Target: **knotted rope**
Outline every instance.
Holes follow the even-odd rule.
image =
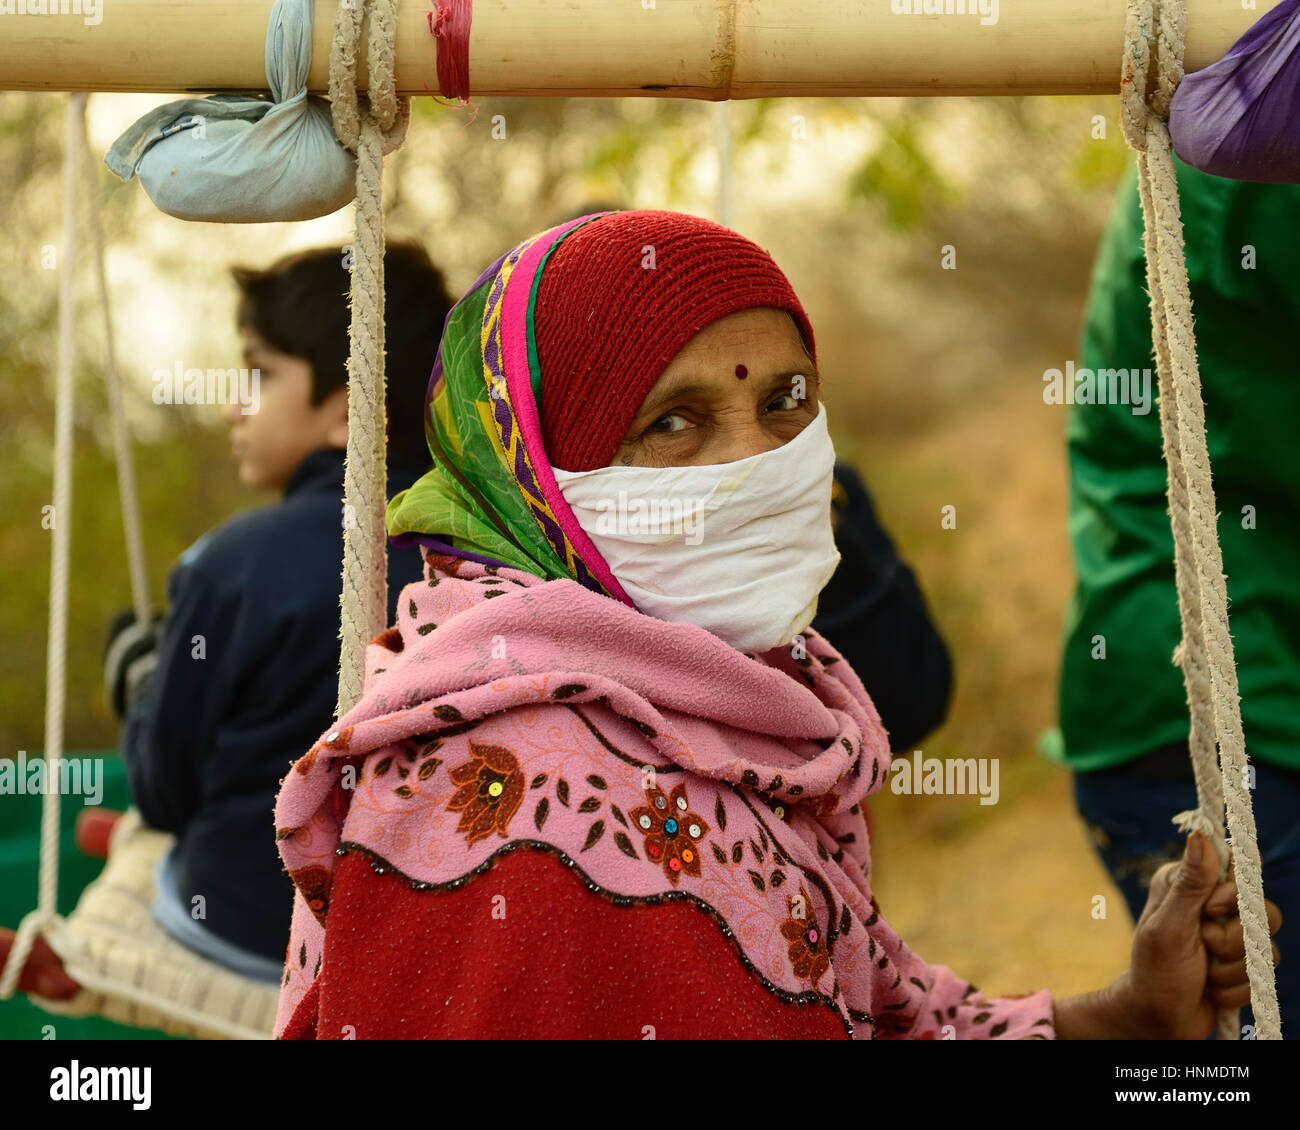
[[[1257,1039],[1280,1039],[1280,1021],[1242,725],[1233,646],[1228,628],[1227,595],[1217,528],[1217,511],[1210,467],[1173,151],[1167,124],[1170,102],[1183,74],[1186,0],[1128,0],[1121,96],[1123,133],[1137,157],[1155,354],[1159,378],[1159,405],[1168,487],[1182,637],[1173,661],[1182,668],[1191,720],[1189,742],[1200,807],[1173,818],[1183,833],[1200,832],[1216,846],[1221,883],[1235,870]],[[1237,1010],[1222,1011],[1217,1032],[1222,1039],[1240,1038]],[[1156,40],[1156,87],[1147,100],[1152,33]],[[1225,798],[1230,845],[1223,833]]]
[[[113,325],[106,276],[103,233],[97,202],[97,163],[93,159],[84,110],[78,120],[81,139],[80,150],[86,158],[87,198],[89,205],[86,210],[87,227],[90,233],[99,302],[104,324],[104,375],[109,407],[132,602],[137,622],[145,625],[150,622],[149,591],[137,492],[131,450],[131,441],[123,404],[121,376],[117,366]]]
[[[53,515],[44,746],[47,787],[43,796],[37,908],[22,918],[0,979],[0,1000],[8,999],[15,992],[21,971],[38,936],[50,936],[62,923],[57,911],[57,887],[60,821],[59,761],[63,753],[72,485],[75,335],[74,288],[78,240],[77,223],[81,149],[87,94],[74,92],[68,99],[65,120],[65,153],[62,249],[59,270],[55,435],[53,467]]]
[[[96,206],[96,171],[86,126],[87,94],[71,95],[66,109],[64,229],[64,245],[59,270],[56,436],[54,459],[54,534],[52,551],[50,623],[47,651],[47,706],[45,726],[46,776],[53,787],[58,780],[64,733],[68,576],[69,572],[75,343],[75,311],[73,299],[78,241],[77,200],[84,195],[89,202],[87,217],[105,335],[104,372],[111,420],[133,605],[138,623],[148,623],[150,618],[147,575],[129,437],[123,404],[105,270],[103,236]],[[60,791],[51,786],[43,796],[38,907],[22,919],[0,981],[0,1000],[10,998],[37,937],[54,935],[64,921],[57,913],[57,876],[59,859]],[[77,183],[84,171],[86,182],[84,194]]]
[[[386,542],[386,468],[382,174],[384,155],[396,149],[405,137],[410,115],[410,100],[396,96],[394,70],[397,0],[341,0],[336,19],[330,59],[330,91],[335,132],[342,144],[357,155],[357,174],[355,254],[350,283],[348,412],[349,434],[345,467],[344,548],[341,600],[341,653],[336,716],[343,716],[362,696],[366,644],[387,627]],[[367,56],[369,97],[364,108],[358,107],[357,56],[363,20],[369,14]]]
[[[266,1039],[269,1035],[248,1022],[249,991],[234,974],[217,969],[216,978],[235,983],[233,988],[214,979],[206,959],[191,954],[184,969],[189,1000],[178,999],[175,989],[160,991],[167,977],[151,982],[145,964],[149,954],[137,955],[123,968],[119,929],[99,934],[116,949],[87,945],[85,930],[73,928],[84,902],[70,921],[57,913],[60,851],[61,762],[64,742],[67,626],[73,460],[73,424],[76,309],[74,301],[79,239],[77,204],[84,197],[99,299],[105,333],[105,378],[110,411],[133,603],[138,622],[149,622],[148,584],[129,438],[117,365],[101,228],[95,205],[97,184],[86,125],[87,94],[77,92],[69,97],[66,114],[63,243],[59,281],[51,582],[45,729],[45,788],[42,805],[37,908],[22,918],[0,976],[0,1001],[12,997],[36,941],[44,936],[81,990],[71,1001],[41,1001],[46,1010],[68,1016],[99,1014],[128,1023],[139,1023],[137,1008],[157,1013],[163,1024],[190,1024],[193,1034],[238,1039]],[[104,1011],[105,1002],[122,1002],[128,1011]]]

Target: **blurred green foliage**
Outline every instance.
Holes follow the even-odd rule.
[[[896,229],[911,230],[923,223],[937,206],[952,202],[957,194],[924,151],[924,120],[909,108],[885,123],[881,142],[850,178],[847,187],[848,198],[878,202],[885,222]]]

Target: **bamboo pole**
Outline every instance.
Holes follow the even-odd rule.
[[[677,97],[713,100],[792,96],[998,95],[1115,93],[1119,86],[1125,0],[981,0],[958,0],[941,0],[954,14],[928,15],[905,11],[933,0],[474,0],[469,78],[473,96]],[[0,0],[0,90],[164,92],[265,89],[264,46],[269,0]],[[1186,69],[1189,73],[1218,60],[1246,29],[1281,0],[1259,0],[1256,9],[1243,8],[1244,0],[1188,0]],[[395,71],[399,93],[416,96],[437,91],[434,42],[426,19],[433,2],[402,0]],[[325,94],[335,3],[323,0],[317,8],[309,89]]]

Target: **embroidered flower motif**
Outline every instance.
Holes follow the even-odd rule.
[[[504,839],[507,835],[507,827],[520,805],[525,789],[525,783],[518,761],[510,750],[501,746],[478,744],[471,739],[469,744],[472,757],[450,771],[450,778],[459,789],[448,802],[447,808],[462,813],[456,830],[467,834],[467,842],[470,846],[495,830]]]
[[[801,885],[799,894],[802,916],[795,917],[796,899],[792,896],[787,896],[788,916],[779,930],[788,943],[788,954],[795,976],[809,980],[814,989],[829,967],[830,962],[824,936],[811,909],[812,905],[805,889]]]
[[[398,653],[402,652],[404,648],[404,642],[399,628],[394,626],[377,635],[371,642],[391,652]]]
[[[329,893],[332,882],[332,872],[321,866],[313,865],[290,872],[290,878],[302,894],[310,910],[321,925],[325,925],[329,904]]]
[[[682,873],[695,877],[701,876],[699,843],[709,831],[709,824],[690,810],[684,783],[678,783],[667,796],[658,786],[645,789],[649,804],[631,809],[628,815],[644,836],[643,848],[646,856],[651,862],[662,865],[669,881],[676,886]]]
[[[332,751],[345,751],[349,750],[354,728],[350,726],[345,728],[332,730],[324,737],[324,745],[328,746]]]
[[[454,578],[462,579],[462,572],[472,563],[467,559],[448,554],[441,554],[431,551],[426,548],[424,556],[427,564],[433,569]]]
[[[805,811],[814,818],[834,814],[838,809],[841,802],[841,797],[832,791],[818,798],[810,798],[804,803]]]
[[[768,806],[774,817],[782,821],[787,825],[791,825],[794,814],[794,802],[773,798],[768,801]]]
[[[304,776],[308,775],[314,767],[318,756],[323,750],[330,752],[347,752],[353,735],[354,726],[341,729],[332,729],[305,755],[294,764],[294,770]]]

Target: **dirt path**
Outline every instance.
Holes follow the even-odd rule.
[[[982,809],[976,798],[915,797],[889,794],[873,799],[875,891],[882,911],[911,947],[932,963],[945,964],[989,994],[1024,993],[1046,987],[1063,996],[1104,987],[1127,967],[1132,929],[1125,904],[1096,857],[1070,798],[1068,772],[1028,758],[1018,762],[1026,782],[1008,791],[1004,765],[1002,800]],[[1093,898],[1105,895],[1106,919],[1093,918]],[[939,805],[948,818],[932,816]]]

